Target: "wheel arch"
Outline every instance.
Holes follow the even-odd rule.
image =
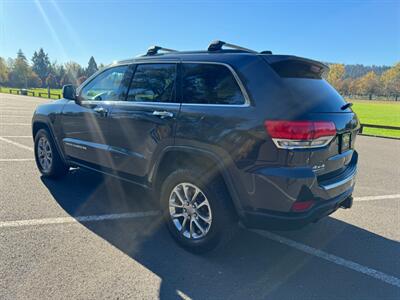
[[[51,125],[45,120],[34,120],[32,124],[32,136],[34,140],[38,131],[42,129],[44,129],[48,131],[56,146],[57,150],[60,155],[60,156],[64,163],[68,163],[67,162],[65,158],[64,153],[61,148],[58,140],[55,136]]]
[[[193,165],[203,168],[208,168],[211,172],[215,172],[216,175],[220,175],[226,187],[236,213],[239,217],[243,217],[243,211],[241,203],[228,170],[227,167],[228,162],[226,162],[213,152],[207,150],[195,148],[188,146],[172,146],[166,148],[162,153],[159,158],[154,164],[149,176],[149,180],[156,192],[160,190],[161,183],[175,167],[187,164],[189,162]]]

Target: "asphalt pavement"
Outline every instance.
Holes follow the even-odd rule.
[[[242,227],[235,238],[224,249],[201,256],[197,256],[184,251],[175,244],[162,224],[157,207],[148,200],[150,196],[139,187],[113,178],[78,169],[73,170],[61,181],[48,180],[40,176],[33,159],[33,141],[31,135],[31,117],[36,106],[49,100],[23,96],[0,94],[0,299],[247,299],[400,299],[400,140],[358,136],[356,144],[360,159],[353,208],[346,210],[341,209],[327,218],[296,231],[252,231]]]

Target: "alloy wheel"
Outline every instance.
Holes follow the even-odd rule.
[[[41,136],[38,142],[37,151],[38,159],[41,167],[44,172],[48,172],[51,170],[53,158],[53,155],[50,143],[46,136]]]
[[[170,216],[177,230],[184,236],[189,239],[198,239],[206,236],[212,224],[212,211],[208,199],[200,188],[193,184],[189,183],[180,183],[173,188],[169,198],[169,210]]]

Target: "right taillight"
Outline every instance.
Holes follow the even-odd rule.
[[[273,120],[267,120],[264,124],[267,132],[271,137],[278,148],[291,149],[312,148],[316,148],[325,146],[336,136],[336,130],[334,122],[328,121],[295,121]]]

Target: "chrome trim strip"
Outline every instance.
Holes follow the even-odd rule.
[[[327,146],[335,137],[334,135],[323,144],[311,146],[283,146],[279,144],[280,141],[297,142],[307,142],[307,140],[298,140],[286,139],[272,138],[273,141],[277,148],[284,149],[290,149],[288,150],[297,149],[304,149],[321,148]],[[322,137],[318,138],[311,141],[316,141],[325,139],[328,137]]]
[[[131,106],[149,107],[158,106],[165,106],[178,107],[182,104],[175,102],[154,102],[130,101],[125,101],[120,100],[112,102],[116,105]]]
[[[326,191],[329,190],[339,187],[349,182],[349,181],[353,181],[355,177],[357,172],[355,171],[352,175],[344,179],[334,183],[326,185],[319,185],[323,188],[322,189]]]

